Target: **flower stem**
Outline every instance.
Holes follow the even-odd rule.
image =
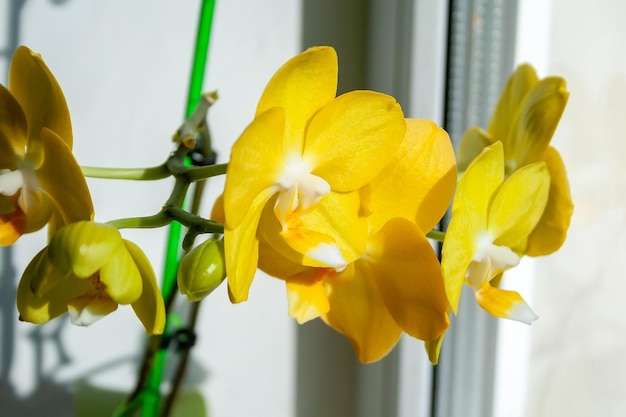
[[[211,165],[199,167],[189,167],[185,175],[189,181],[193,182],[205,179],[216,176],[225,174],[228,164],[214,164],[216,165]]]
[[[223,233],[224,229],[223,225],[215,221],[209,220],[197,215],[192,214],[176,206],[166,206],[163,210],[156,214],[150,216],[115,219],[107,223],[119,229],[130,228],[154,228],[166,226],[173,221],[177,221],[188,228],[193,230],[196,234],[213,233]]]
[[[224,226],[217,222],[203,218],[203,217],[193,214],[177,207],[169,207],[165,209],[174,221],[175,220],[189,228],[194,230],[197,234],[212,233],[224,233]]]
[[[130,228],[156,228],[165,226],[171,223],[172,219],[167,213],[166,211],[162,211],[154,215],[142,217],[125,218],[113,220],[107,223],[119,229]]]
[[[442,231],[432,229],[434,230],[432,230],[426,234],[426,237],[440,242],[444,242],[445,236],[446,233]]]
[[[212,177],[225,174],[228,164],[218,164],[198,167],[194,166],[189,167],[185,166],[178,166],[178,164],[170,162],[158,166],[146,168],[114,168],[102,167],[80,166],[84,177],[107,179],[136,180],[157,180],[166,178],[173,175],[184,175],[189,182],[194,182],[206,179]]]
[[[166,165],[166,163],[158,166],[147,168],[112,168],[100,167],[80,166],[84,176],[94,178],[114,179],[135,180],[156,180],[169,177],[171,174]]]

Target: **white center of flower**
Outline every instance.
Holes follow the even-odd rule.
[[[479,262],[484,260],[489,257],[492,265],[495,270],[503,270],[515,266],[519,264],[520,258],[509,248],[505,246],[498,246],[493,244],[493,239],[490,235],[486,234],[479,238],[477,248],[473,260]]]
[[[38,204],[40,199],[36,197],[34,191],[40,190],[40,185],[36,174],[36,170],[34,165],[30,159],[27,158],[17,161],[17,170],[4,169],[0,170],[0,195],[9,196],[13,196],[19,193],[19,198],[18,203],[22,210],[28,212],[34,206]]]
[[[283,225],[288,214],[292,213],[297,209],[305,210],[317,204],[324,195],[330,192],[330,185],[322,178],[312,174],[312,168],[303,160],[294,158],[288,162],[285,171],[278,181],[280,189],[278,197],[276,201],[275,210],[277,216]]]
[[[12,171],[7,169],[2,169],[4,170],[0,170],[0,194],[7,196],[13,196],[24,186],[25,182],[25,178],[19,170]]]
[[[477,247],[474,256],[466,274],[466,278],[471,286],[477,290],[484,284],[485,279],[489,280],[499,273],[507,269],[518,265],[521,258],[508,247],[504,246],[498,246],[493,244],[493,238],[488,234],[484,234],[477,239]]]

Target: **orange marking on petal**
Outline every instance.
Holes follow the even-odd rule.
[[[11,245],[17,241],[17,239],[26,232],[27,224],[26,217],[23,211],[19,207],[18,205],[15,205],[15,211],[11,213],[0,215],[0,246],[7,246]]]

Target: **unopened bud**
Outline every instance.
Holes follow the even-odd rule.
[[[179,291],[187,296],[189,302],[200,301],[214,290],[223,281],[226,276],[224,253],[224,246],[222,240],[209,239],[186,254],[181,261],[178,271],[177,280]]]

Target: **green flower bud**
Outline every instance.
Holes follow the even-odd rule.
[[[192,302],[201,300],[209,294],[225,279],[226,275],[224,253],[224,246],[222,240],[209,239],[186,254],[181,261],[177,275],[177,281],[180,293],[187,296],[188,301]]]

